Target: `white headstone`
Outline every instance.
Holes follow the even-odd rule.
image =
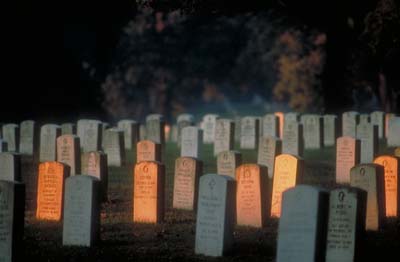
[[[31,156],[36,152],[38,144],[38,134],[35,121],[31,120],[26,120],[22,122],[21,121],[20,128],[19,152],[24,155],[29,155]]]
[[[233,233],[235,218],[235,198],[236,184],[233,178],[224,175],[209,174],[201,176],[199,184],[199,192],[196,225],[195,248],[195,253],[213,257],[222,256],[231,250],[233,243]]]
[[[235,178],[235,172],[236,168],[242,164],[242,156],[240,152],[232,151],[221,151],[217,156],[217,173],[221,175],[226,175]]]
[[[205,144],[212,144],[214,141],[215,134],[216,120],[218,119],[218,115],[214,114],[208,114],[203,117],[203,118],[201,127],[203,131],[203,139]]]
[[[228,151],[233,150],[234,146],[234,123],[232,120],[226,119],[218,119],[216,123],[215,137],[214,146],[214,156],[223,151]]]
[[[65,135],[67,134],[72,135],[76,135],[77,131],[76,133],[76,125],[73,123],[64,123],[62,124],[61,125],[61,135]]]
[[[87,175],[95,177],[100,180],[101,194],[103,202],[107,200],[108,182],[108,172],[107,155],[100,151],[93,151],[91,152],[87,152],[82,154],[81,160],[82,172],[83,175]]]
[[[102,137],[102,122],[97,120],[82,119],[77,121],[77,135],[79,136],[81,145],[82,152],[99,151],[101,147]]]
[[[357,125],[356,133],[357,137],[361,142],[360,155],[360,163],[372,163],[378,150],[378,127],[370,123],[362,122],[361,123]]]
[[[279,221],[276,262],[301,262],[323,261],[324,258],[325,236],[327,221],[328,193],[318,188],[307,185],[300,185],[293,188],[289,189],[283,193],[282,214]]]
[[[61,135],[61,129],[58,125],[50,124],[46,124],[41,127],[40,136],[39,162],[53,161],[56,161],[57,157],[57,150],[56,152],[57,145],[56,141],[57,137]]]
[[[123,131],[119,129],[115,128],[110,128],[112,129],[107,129],[104,133],[104,151],[107,155],[108,161],[108,165],[111,166],[115,166],[119,167],[124,165],[125,163],[124,137]]]
[[[123,120],[120,120],[117,125],[118,128],[124,132],[124,148],[130,150],[134,149],[136,145],[139,140],[139,125],[136,121],[127,119]]]
[[[351,111],[350,112],[346,112],[342,114],[342,136],[345,136],[356,137],[356,127],[359,122],[359,115],[357,112]]]
[[[256,149],[258,145],[259,133],[259,119],[255,117],[254,117],[246,116],[248,117],[243,117],[241,120],[241,134],[240,145],[241,149]]]
[[[182,129],[181,142],[181,156],[184,157],[184,156],[189,157],[197,158],[201,159],[202,155],[203,133],[203,131],[197,127],[191,126],[189,126]]]
[[[322,119],[320,115],[314,114],[306,114],[301,116],[301,121],[303,125],[304,149],[320,149],[323,145],[323,128]]]
[[[379,139],[380,139],[384,138],[385,118],[385,113],[381,111],[375,111],[370,114],[371,124],[378,126],[378,133]]]
[[[263,137],[273,136],[274,137],[279,137],[279,121],[278,117],[274,114],[266,114],[262,119],[262,128],[263,132],[262,133]]]
[[[285,120],[285,124],[283,132],[282,147],[282,153],[295,155],[298,156],[302,157],[303,155],[304,149],[303,130],[302,125],[297,122],[293,121],[286,122],[286,118]]]
[[[79,137],[75,135],[62,135],[57,138],[57,161],[65,164],[70,167],[70,175],[76,175],[81,173],[81,159],[80,144]]]
[[[8,151],[13,152],[18,152],[19,150],[19,126],[16,124],[6,124],[2,126],[2,139],[7,142],[8,150]]]
[[[282,142],[279,138],[270,136],[264,137],[266,136],[264,136],[260,138],[260,140],[258,150],[258,154],[257,163],[260,165],[266,166],[268,169],[268,174],[269,178],[273,177],[274,166],[275,162],[275,157],[281,154],[282,148]]]
[[[336,142],[336,140],[338,136],[338,117],[335,115],[324,115],[323,118],[323,122],[324,136],[323,134],[324,140],[324,146],[334,146]]]
[[[387,144],[389,147],[393,147],[400,146],[400,117],[391,117],[389,120],[388,125]]]
[[[91,247],[99,240],[100,228],[100,197],[99,193],[100,187],[100,183],[98,179],[92,176],[82,175],[67,178],[65,184],[65,191],[63,229],[63,233],[62,244],[68,246],[80,246]]]
[[[17,181],[22,182],[21,171],[21,159],[19,154],[15,153],[7,152],[3,152],[5,153],[0,153],[0,180],[13,181]]]

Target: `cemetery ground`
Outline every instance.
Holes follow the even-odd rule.
[[[172,201],[175,161],[180,152],[175,143],[167,143],[164,163],[166,164],[166,213],[164,222],[157,225],[132,223],[133,175],[133,162],[136,157],[134,152],[127,152],[127,164],[123,167],[110,167],[108,177],[108,201],[102,204],[101,213],[101,241],[92,248],[70,247],[62,247],[62,222],[39,221],[35,218],[38,162],[30,157],[22,157],[22,172],[23,180],[26,184],[27,198],[26,204],[24,245],[20,251],[24,261],[99,261],[158,261],[162,260],[209,261],[215,260],[224,261],[275,261],[276,246],[278,223],[278,219],[268,219],[266,226],[262,229],[240,226],[235,226],[234,237],[235,241],[233,249],[228,255],[217,259],[194,254],[195,234],[195,212],[176,210],[172,209]],[[367,232],[364,238],[361,261],[400,261],[400,218],[388,220],[382,231],[376,232]],[[320,150],[305,150],[305,173],[304,184],[320,185],[326,188],[335,188],[335,151],[333,147],[326,147]],[[205,144],[203,150],[204,174],[211,173],[216,173],[216,159],[213,155],[213,146]],[[243,163],[257,163],[257,150],[240,150],[243,155]],[[393,148],[386,148],[382,142],[379,148],[379,154],[392,153]]]

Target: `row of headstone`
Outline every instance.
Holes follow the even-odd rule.
[[[329,192],[317,187],[305,185],[300,185],[283,192],[282,215],[279,221],[276,261],[282,262],[291,261],[358,261],[360,252],[360,243],[364,234],[366,199],[366,192],[362,190],[354,188],[338,188]]]

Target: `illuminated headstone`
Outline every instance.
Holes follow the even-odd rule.
[[[161,162],[161,145],[152,141],[148,140],[142,140],[144,141],[139,141],[137,144],[137,148],[136,152],[137,156],[137,163],[144,161],[156,161]]]
[[[203,135],[203,131],[197,127],[191,126],[182,129],[181,142],[181,156],[183,156],[197,158],[201,159],[202,153]]]
[[[194,119],[193,115],[189,114],[182,114],[177,117],[177,123],[178,131],[177,138],[178,146],[182,145],[181,144],[182,129],[185,127],[192,126],[194,126]]]
[[[22,258],[21,251],[23,247],[24,218],[25,198],[25,185],[21,183],[0,180],[0,261],[8,262],[15,261],[24,261],[19,258]]]
[[[69,167],[62,163],[56,162],[44,162],[39,165],[38,183],[37,198],[37,203],[36,218],[40,220],[48,220],[59,221],[62,219],[64,188],[65,179],[69,176]]]
[[[236,169],[236,175],[237,187],[236,198],[237,224],[241,225],[257,227],[264,227],[268,215],[267,204],[267,199],[268,181],[267,168],[256,164],[243,164]]]
[[[374,161],[374,163],[384,166],[385,197],[385,207],[386,217],[400,217],[400,199],[399,190],[400,186],[399,171],[400,173],[399,166],[399,158],[392,156],[378,156]]]
[[[199,193],[196,224],[195,247],[195,253],[215,257],[222,256],[230,251],[233,245],[233,234],[235,218],[235,198],[236,184],[233,178],[227,176],[212,174],[202,175],[199,184]]]
[[[65,123],[61,124],[61,135],[76,135],[77,131],[76,133],[76,125],[73,123]]]
[[[57,138],[57,161],[65,164],[70,167],[70,175],[75,175],[81,173],[81,161],[80,144],[79,137],[72,135],[62,135]]]
[[[282,208],[282,214],[279,221],[277,248],[276,262],[324,261],[324,253],[326,243],[327,209],[329,202],[329,197],[328,193],[316,187],[305,185],[300,185],[293,188],[289,189],[283,193]]]
[[[139,123],[133,120],[125,119],[124,120],[120,120],[117,125],[117,127],[121,130],[123,130],[124,136],[124,148],[128,150],[130,150],[134,149],[136,145],[139,140]]]
[[[159,223],[163,220],[164,216],[165,176],[165,166],[158,162],[144,161],[146,162],[141,162],[135,165],[134,172],[133,204],[133,222],[152,223]]]
[[[324,140],[324,146],[334,146],[336,142],[336,140],[338,136],[338,117],[335,115],[324,115],[323,118],[323,124],[324,136],[323,134]]]
[[[196,210],[197,204],[198,191],[198,187],[199,179],[202,174],[202,162],[194,158],[188,157],[178,157],[175,162],[174,188],[173,193],[173,208],[179,209],[190,210]]]
[[[289,121],[288,123],[285,119],[285,123],[282,142],[282,153],[295,155],[298,156],[302,157],[304,152],[304,148],[303,129],[302,125],[294,121]]]
[[[233,150],[234,146],[234,130],[235,126],[233,121],[228,119],[218,119],[216,123],[215,135],[214,146],[214,156],[218,155],[219,152]]]
[[[336,182],[340,184],[341,183],[350,183],[350,169],[355,165],[359,164],[360,160],[360,141],[352,137],[340,137],[337,139],[336,150]]]
[[[234,151],[223,151],[218,154],[217,159],[217,174],[222,175],[226,175],[231,177],[235,179],[236,175],[236,168],[242,164],[242,156],[240,152]]]
[[[85,175],[80,175],[67,178],[65,182],[65,198],[62,242],[64,246],[82,246],[91,247],[99,240],[100,226],[100,201],[99,197],[100,183],[98,179],[94,177]]]
[[[273,177],[274,166],[275,162],[275,157],[281,154],[282,146],[282,141],[278,138],[270,136],[265,137],[265,136],[260,138],[260,141],[258,149],[258,154],[257,163],[260,165],[266,166],[268,169],[268,174],[269,178]]]
[[[350,111],[351,112],[346,112],[342,114],[342,136],[345,136],[356,137],[356,127],[359,122],[359,114],[358,112]]]
[[[16,153],[4,152],[5,153],[0,153],[0,180],[13,181],[17,181],[22,182],[21,171],[21,160],[20,155]]]
[[[57,143],[56,141],[57,137],[61,135],[61,129],[58,125],[50,124],[46,124],[41,127],[40,136],[39,162],[53,161],[56,161],[57,157]]]
[[[379,139],[380,139],[384,138],[384,134],[385,134],[384,130],[385,126],[385,113],[381,111],[375,111],[370,114],[370,120],[371,124],[378,126],[378,135]]]
[[[279,137],[279,118],[274,114],[266,114],[262,119],[262,136],[265,137],[271,136],[275,137]]]
[[[389,120],[388,125],[387,144],[389,147],[393,147],[400,146],[400,117],[391,117]]]
[[[107,129],[103,134],[104,139],[104,143],[103,147],[104,151],[107,155],[108,161],[108,165],[111,166],[115,166],[119,167],[124,165],[125,163],[124,135],[123,131],[116,128],[110,128],[112,129]]]
[[[218,119],[218,115],[214,114],[208,114],[204,116],[202,122],[201,127],[203,131],[203,142],[206,144],[211,144],[214,142],[215,134],[216,120]]]
[[[301,121],[303,125],[303,126],[304,148],[309,149],[320,149],[323,145],[323,128],[322,119],[320,115],[312,114],[306,114],[302,116],[301,117]]]
[[[327,233],[326,262],[351,261],[358,261],[360,251],[360,247],[359,243],[362,239],[365,228],[365,213],[367,192],[356,188],[338,188],[330,192],[328,219]]]
[[[38,145],[38,141],[39,136],[36,123],[32,120],[26,120],[20,123],[20,129],[19,151],[19,152],[24,155],[28,155],[32,156],[37,151]]]
[[[367,193],[367,199],[366,218],[365,225],[366,230],[371,230],[376,231],[381,228],[382,222],[385,216],[384,187],[384,171],[382,166],[375,164],[361,164],[356,166],[351,169],[350,180],[350,186],[358,188],[365,190]]]
[[[275,158],[275,163],[273,185],[272,193],[271,210],[271,216],[280,217],[281,213],[282,195],[284,191],[301,183],[303,179],[304,166],[304,162],[302,159],[292,155],[285,154],[281,154]]]
[[[6,124],[2,126],[2,139],[7,142],[8,150],[8,151],[13,152],[18,152],[19,150],[19,126],[16,124],[9,123],[11,124]]]
[[[278,117],[279,127],[279,138],[283,138],[283,131],[285,119],[284,118],[284,113],[280,112],[275,112],[274,115]]]
[[[101,147],[102,139],[102,131],[103,125],[101,121],[95,120],[86,119],[82,119],[77,121],[77,135],[79,136],[80,140],[81,148],[82,152],[99,151]]]
[[[92,176],[97,178],[100,180],[100,184],[102,200],[107,201],[108,181],[107,155],[100,151],[93,151],[91,152],[87,152],[82,154],[81,162],[82,168],[82,174]]]

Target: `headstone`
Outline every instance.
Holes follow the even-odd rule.
[[[370,230],[377,231],[381,228],[382,222],[385,216],[384,187],[384,174],[383,167],[379,165],[375,164],[361,164],[356,166],[351,169],[350,180],[350,185],[353,187],[359,188],[367,192],[367,200],[366,217],[365,226],[366,230]]]
[[[282,153],[295,155],[298,156],[302,157],[304,152],[304,148],[303,131],[302,125],[296,122],[292,121],[286,122],[285,120],[285,125],[283,134],[282,145]]]
[[[212,174],[202,175],[199,184],[199,193],[196,224],[195,247],[195,253],[215,257],[222,256],[230,251],[233,245],[233,234],[235,218],[235,198],[236,184],[233,178],[227,176]]]
[[[7,142],[8,150],[8,151],[13,152],[18,152],[19,150],[19,126],[16,124],[6,124],[2,126],[2,139]]]
[[[359,139],[361,144],[360,153],[360,163],[372,163],[374,159],[375,155],[378,150],[378,127],[370,123],[361,123],[357,125],[356,133],[357,135],[357,139]]]
[[[100,188],[102,200],[105,201],[107,200],[108,182],[108,172],[107,155],[100,151],[93,151],[91,152],[87,152],[82,154],[81,160],[82,166],[82,174],[91,176],[95,177],[100,180]]]
[[[65,123],[61,124],[61,135],[76,135],[77,133],[76,129],[76,125],[73,123]]]
[[[312,114],[304,114],[306,115],[302,115],[301,120],[303,126],[304,146],[305,149],[320,149],[323,145],[323,126],[322,119],[320,115]]]
[[[32,120],[26,120],[20,123],[20,129],[19,151],[19,152],[24,155],[28,155],[32,156],[33,154],[37,152],[38,144],[38,137],[39,139],[36,122]]]
[[[24,223],[25,193],[25,185],[21,183],[17,182],[6,181],[0,180],[0,261],[8,262],[15,261],[23,261],[21,251],[23,247]]]
[[[53,161],[56,161],[57,157],[57,143],[56,141],[57,137],[61,135],[61,130],[59,126],[58,125],[50,124],[46,124],[41,127],[40,136],[39,162]]]
[[[236,175],[236,168],[242,164],[242,156],[240,152],[234,151],[221,151],[217,156],[217,173],[220,175],[224,175],[229,176],[235,179]]]
[[[279,127],[279,138],[283,138],[283,132],[285,119],[284,118],[284,113],[282,112],[277,112],[273,113],[278,117]]]
[[[260,137],[260,141],[258,149],[258,153],[257,164],[265,166],[268,168],[268,174],[269,178],[273,177],[274,166],[275,162],[275,157],[281,154],[282,148],[282,141],[278,138],[270,136],[264,137],[266,136]]]
[[[328,193],[316,187],[305,185],[300,185],[293,188],[289,189],[283,193],[282,208],[282,214],[279,221],[276,262],[324,261],[326,238],[327,214],[327,208],[329,204],[329,197]]]
[[[343,183],[350,183],[350,169],[355,165],[359,164],[360,160],[360,140],[356,139],[352,137],[340,137],[337,139],[336,152],[336,183],[342,184]]]
[[[237,224],[242,225],[256,227],[264,227],[268,215],[267,204],[268,176],[267,168],[256,164],[243,164],[236,169],[236,175],[237,187],[236,198]]]
[[[385,125],[384,129],[385,135],[386,140],[388,138],[389,126],[389,122],[392,117],[396,117],[396,114],[392,113],[386,113],[385,116]]]
[[[202,175],[203,166],[202,162],[194,158],[188,157],[178,157],[175,162],[174,188],[173,193],[173,208],[179,209],[190,210],[196,210],[197,204],[198,190],[198,186],[200,175]]]
[[[385,197],[385,207],[386,217],[400,217],[400,192],[399,190],[400,186],[399,171],[400,173],[399,164],[399,158],[392,156],[387,156],[383,155],[385,156],[380,156],[375,159],[374,163],[384,166]]]
[[[370,123],[370,115],[368,114],[360,114],[359,117],[359,124],[363,124]]]
[[[214,156],[218,155],[220,152],[225,151],[233,150],[234,146],[234,123],[232,120],[226,119],[218,119],[216,123],[215,137],[214,146]]]
[[[388,125],[387,144],[389,147],[393,147],[400,146],[400,117],[391,117],[389,120]]]
[[[62,163],[56,162],[45,162],[39,164],[38,184],[37,197],[37,203],[36,218],[40,220],[47,220],[60,221],[63,216],[62,212],[63,210],[64,186],[65,180],[69,175],[69,167]]]
[[[385,121],[385,113],[381,111],[375,111],[370,114],[371,124],[378,126],[378,135],[379,139],[383,139],[384,137],[385,131],[384,133]]]
[[[111,128],[109,123],[105,122],[101,122],[101,134],[102,134],[100,139],[101,141],[101,149],[105,150],[104,149],[104,139],[105,141],[104,137],[105,139],[104,135],[106,130],[110,128]]]
[[[200,128],[192,126],[190,126],[182,129],[181,142],[181,156],[185,156],[190,157],[197,158],[201,159],[202,155],[203,133],[203,132]]]
[[[124,148],[128,150],[130,150],[134,149],[136,145],[139,140],[139,125],[136,121],[132,120],[124,119],[126,120],[120,120],[117,125],[118,128],[124,132]]]
[[[7,142],[3,141],[5,140],[0,139],[0,153],[2,152],[6,152],[8,151]]]
[[[78,135],[80,139],[81,147],[82,152],[99,151],[101,147],[102,137],[102,122],[97,120],[83,119],[77,121],[77,134]]]
[[[133,222],[152,223],[159,223],[164,219],[165,176],[165,166],[158,162],[148,161],[144,161],[135,165],[134,172],[133,206]]]
[[[2,152],[4,153],[0,153],[0,180],[13,181],[17,181],[22,182],[21,171],[21,158],[19,154],[15,153],[7,152]]]
[[[205,144],[212,144],[214,141],[215,134],[216,120],[218,119],[218,115],[214,114],[208,114],[203,117],[203,118],[201,127],[203,131],[203,139]]]
[[[193,115],[189,114],[182,114],[178,116],[177,121],[178,132],[177,136],[178,146],[180,146],[181,141],[182,129],[185,127],[190,126],[194,126],[194,119]]]
[[[359,115],[358,113],[353,111],[349,111],[342,114],[342,136],[345,136],[356,137],[356,127],[359,122]]]
[[[258,145],[259,131],[259,121],[256,117],[252,117],[246,116],[248,117],[243,117],[241,120],[241,134],[240,145],[241,149],[256,149]]]
[[[284,118],[285,124],[290,122],[292,123],[296,123],[300,121],[300,114],[296,112],[289,112],[284,115]]]
[[[281,213],[282,193],[286,190],[299,184],[303,181],[304,166],[304,162],[302,159],[292,155],[286,154],[282,154],[277,156],[275,160],[274,176],[273,183],[272,195],[271,208],[271,216],[280,217]]]
[[[80,246],[91,247],[99,240],[100,226],[100,201],[99,197],[100,183],[98,179],[91,176],[83,175],[68,177],[65,182],[65,203],[64,208],[63,231],[62,242],[64,246]]]
[[[141,140],[145,140],[146,138],[146,126],[142,124],[140,124],[139,129],[139,139]]]
[[[70,175],[75,175],[81,173],[81,162],[80,143],[79,138],[75,135],[62,135],[57,138],[57,161],[66,164],[70,169]]]
[[[274,114],[266,114],[262,119],[262,131],[263,129],[262,136],[265,137],[271,136],[275,137],[279,137],[279,118]]]
[[[139,141],[137,144],[137,148],[136,152],[137,156],[137,163],[144,161],[156,161],[161,162],[161,145],[152,141],[148,140],[142,140],[144,141]]]
[[[326,262],[351,261],[358,261],[360,252],[360,243],[364,235],[365,227],[365,216],[367,192],[356,188],[338,188],[330,192],[327,233]]]
[[[323,118],[323,124],[324,136],[323,134],[324,140],[324,146],[335,146],[336,140],[338,136],[339,132],[338,123],[338,117],[335,115],[324,115]]]
[[[112,129],[107,129],[104,134],[104,146],[103,144],[104,151],[107,155],[108,163],[109,166],[115,166],[120,167],[124,165],[125,163],[124,137],[123,131],[116,128],[110,128]]]
[[[151,118],[146,121],[146,139],[152,141],[156,143],[163,144],[165,143],[165,122],[161,119],[163,118],[157,119],[155,119]]]

